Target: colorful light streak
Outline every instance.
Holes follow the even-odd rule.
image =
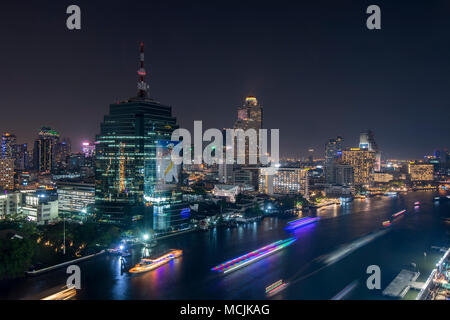
[[[387,220],[388,221],[385,221],[381,224],[385,227],[387,227],[391,225],[393,223],[391,221]]]
[[[332,298],[330,299],[333,300],[340,300],[343,298],[353,290],[359,284],[357,283],[359,282],[355,281],[353,282],[347,286],[340,292],[335,296]]]
[[[395,218],[406,212],[406,210],[403,210],[398,212],[391,216],[394,218]]]
[[[310,217],[304,217],[306,218],[302,218],[298,219],[288,222],[288,226],[284,229],[291,230],[296,229],[307,225],[318,221],[321,218],[317,217],[312,218]]]
[[[266,288],[266,295],[271,296],[272,296],[278,293],[287,287],[288,283],[283,283],[283,281],[281,280],[279,280]]]
[[[243,255],[237,258],[230,260],[212,268],[211,270],[226,273],[236,270],[265,257],[282,249],[296,241],[296,238],[287,238],[289,239],[281,240],[277,241],[261,248],[251,252]]]
[[[66,288],[62,290],[61,291],[47,297],[40,299],[43,300],[69,300],[75,296],[76,294],[76,289],[73,287],[69,288]]]

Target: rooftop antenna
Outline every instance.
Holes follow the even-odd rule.
[[[138,81],[137,85],[138,91],[138,97],[141,98],[147,98],[148,96],[148,89],[149,87],[145,80],[146,73],[144,65],[144,45],[142,41],[140,44],[140,67],[137,72],[138,76]]]

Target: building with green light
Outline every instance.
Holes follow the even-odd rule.
[[[143,64],[143,47],[141,43],[141,64],[138,73],[138,96],[133,98],[110,105],[109,114],[105,115],[100,128],[100,134],[96,136],[95,191],[95,215],[99,222],[119,224],[125,225],[140,218],[153,211],[153,204],[146,199],[154,198],[158,182],[157,175],[157,141],[171,140],[171,133],[178,127],[170,106],[163,105],[148,97],[147,91],[148,87],[145,81],[145,70]]]

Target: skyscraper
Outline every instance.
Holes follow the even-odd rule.
[[[38,135],[38,139],[35,142],[33,152],[33,161],[34,169],[40,173],[48,173],[52,172],[55,167],[56,159],[56,147],[59,141],[59,133],[53,130],[49,127],[42,127]]]
[[[0,163],[0,190],[10,190],[14,189],[14,182],[15,166],[14,166],[16,151],[15,153],[16,143],[16,136],[9,133],[4,133],[1,138]]]
[[[144,66],[144,50],[143,43],[140,43],[140,63],[138,71],[138,93],[136,97],[110,105],[109,114],[104,116],[104,120],[100,127],[100,133],[96,138],[96,163],[95,212],[99,221],[112,223],[125,224],[129,223],[134,216],[144,214],[144,196],[149,199],[153,197],[157,180],[156,156],[158,140],[170,140],[172,131],[177,128],[176,118],[172,116],[171,107],[162,104],[150,98],[148,94],[148,86],[145,80],[146,72]]]
[[[326,164],[330,164],[332,163],[342,156],[343,145],[344,139],[339,136],[335,139],[329,139],[325,147],[325,162]]]
[[[351,148],[342,152],[342,163],[350,165],[353,167],[354,175],[354,185],[369,185],[373,183],[373,177],[375,158],[375,151],[370,151],[366,148]]]
[[[12,134],[8,133],[3,133],[1,139],[0,159],[8,159],[15,158],[15,154],[16,136]]]
[[[57,142],[55,148],[56,146],[55,153],[55,166],[53,166],[59,170],[65,170],[68,166],[68,157],[70,156],[71,152],[71,143],[69,138],[63,138],[62,140]]]
[[[371,130],[367,130],[367,131],[360,133],[360,139],[359,148],[363,148],[375,152],[375,159],[374,170],[376,171],[380,171],[381,169],[381,153],[377,144],[376,144],[373,132]]]
[[[343,146],[344,139],[339,136],[335,139],[330,139],[325,146],[325,174],[327,183],[335,183],[334,171],[334,167],[337,161],[341,158],[342,154]]]
[[[258,144],[260,139],[259,134],[259,129],[262,129],[263,121],[263,107],[260,105],[255,97],[246,97],[243,106],[238,107],[237,114],[237,119],[234,126],[234,129],[241,129],[243,130],[254,129],[256,132]],[[250,151],[251,149],[248,143],[246,141],[245,150],[245,164],[249,164]],[[256,155],[258,163],[260,162],[259,155],[259,145],[256,146],[257,153]],[[235,151],[235,155],[237,154]]]
[[[95,145],[90,143],[91,142],[85,141],[82,144],[82,152],[86,158],[89,158],[94,156],[95,152]]]
[[[29,160],[30,162],[29,155],[28,146],[25,142],[25,144],[17,144],[15,150],[15,168],[19,170],[28,170],[30,165]]]
[[[10,190],[14,189],[14,159],[10,158],[8,159],[0,159],[0,190]]]

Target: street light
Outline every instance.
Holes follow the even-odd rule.
[[[143,237],[144,240],[148,240],[149,239],[149,235],[148,234],[144,234]]]

